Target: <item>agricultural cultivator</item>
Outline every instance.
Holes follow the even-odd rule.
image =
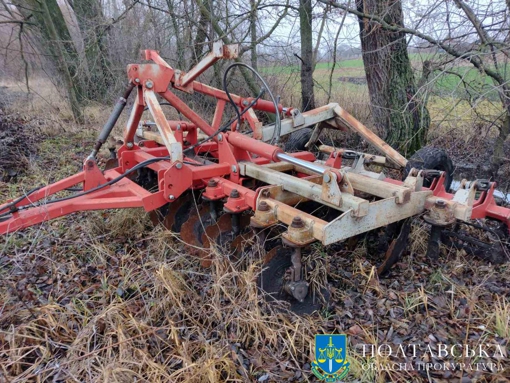
[[[32,190],[0,207],[0,233],[8,233],[75,212],[89,210],[142,207],[151,214],[152,220],[179,234],[192,255],[201,256],[203,267],[211,263],[211,246],[222,246],[234,260],[250,249],[258,247],[264,264],[259,280],[260,288],[274,299],[287,300],[294,311],[311,312],[320,306],[320,296],[327,297],[328,293],[313,290],[309,277],[312,271],[304,266],[303,255],[316,240],[325,246],[341,242],[348,248],[359,236],[372,237],[377,243],[381,257],[376,271],[385,275],[405,250],[413,217],[421,216],[431,229],[428,254],[432,259],[438,256],[441,241],[494,262],[507,260],[510,210],[497,205],[494,197],[495,183],[484,180],[463,181],[455,194],[447,193],[453,172],[452,163],[440,149],[424,148],[407,160],[338,105],[333,103],[305,112],[279,105],[262,78],[255,72],[264,87],[256,98],[229,94],[224,76],[224,91],[194,80],[218,59],[237,58],[238,46],[215,43],[211,52],[188,73],[174,69],[154,51],[145,50],[145,58],[153,63],[127,65],[129,85],[105,125],[92,152],[84,162],[83,171],[53,184]],[[123,144],[103,171],[97,165],[96,156],[110,134],[130,94],[134,92],[134,102],[124,134]],[[358,133],[381,153],[374,155],[317,144],[319,135],[324,128]],[[214,117],[209,123],[178,97],[176,91],[206,95],[216,101]],[[166,100],[184,119],[170,122],[165,116],[159,98]],[[404,181],[388,178],[381,171],[384,167],[404,170]],[[255,111],[274,116],[274,121],[263,125]],[[229,120],[224,112],[229,103],[235,110],[233,118]],[[152,121],[141,121],[145,108],[151,112]],[[480,239],[471,236],[472,230],[484,230]],[[80,191],[71,194],[67,190],[81,184]],[[226,70],[239,66],[253,70],[244,64],[234,63]],[[284,151],[279,139],[288,135]],[[321,154],[317,155],[310,149],[319,147]],[[261,98],[267,92],[270,102]]]

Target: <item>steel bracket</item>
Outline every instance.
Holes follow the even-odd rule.
[[[366,161],[366,155],[360,152],[358,157],[354,162],[352,167],[346,167],[345,169],[347,172],[360,174],[374,179],[380,180],[384,180],[386,177],[384,173],[382,172],[378,173],[366,170],[366,169],[364,165]]]
[[[405,180],[403,184],[403,186],[408,187],[410,190],[415,191],[421,191],[423,187],[424,175],[424,174],[423,170],[418,171],[417,169],[412,168]]]

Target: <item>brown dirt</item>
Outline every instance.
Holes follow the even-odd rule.
[[[26,171],[28,167],[30,159],[35,155],[37,143],[40,139],[35,133],[26,119],[17,114],[7,114],[0,108],[0,182],[7,182]]]

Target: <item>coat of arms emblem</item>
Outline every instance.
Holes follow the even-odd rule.
[[[330,382],[335,382],[345,377],[349,369],[350,364],[347,360],[347,337],[343,334],[324,334],[315,336],[315,360],[312,364],[312,371],[321,381]]]

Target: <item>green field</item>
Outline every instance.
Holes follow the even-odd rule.
[[[426,84],[429,90],[438,95],[445,96],[460,97],[469,94],[480,94],[489,99],[494,99],[498,97],[497,91],[494,89],[492,81],[488,76],[482,74],[477,70],[471,66],[459,66],[443,71],[435,71],[430,75]],[[365,78],[365,74],[363,60],[360,58],[341,60],[336,63],[332,78],[332,91],[342,89],[346,91],[352,90],[357,91],[366,88],[366,85],[355,84],[349,81],[350,78],[361,81]],[[288,79],[292,76],[295,76],[298,83],[300,67],[296,65],[280,66],[265,67],[261,69],[262,73]],[[328,89],[330,73],[333,63],[329,62],[318,62],[313,75],[320,93],[321,88]],[[409,55],[413,66],[415,69],[415,75],[417,82],[421,75],[423,61],[427,59],[434,60],[434,55],[430,54],[423,54],[413,53]]]

